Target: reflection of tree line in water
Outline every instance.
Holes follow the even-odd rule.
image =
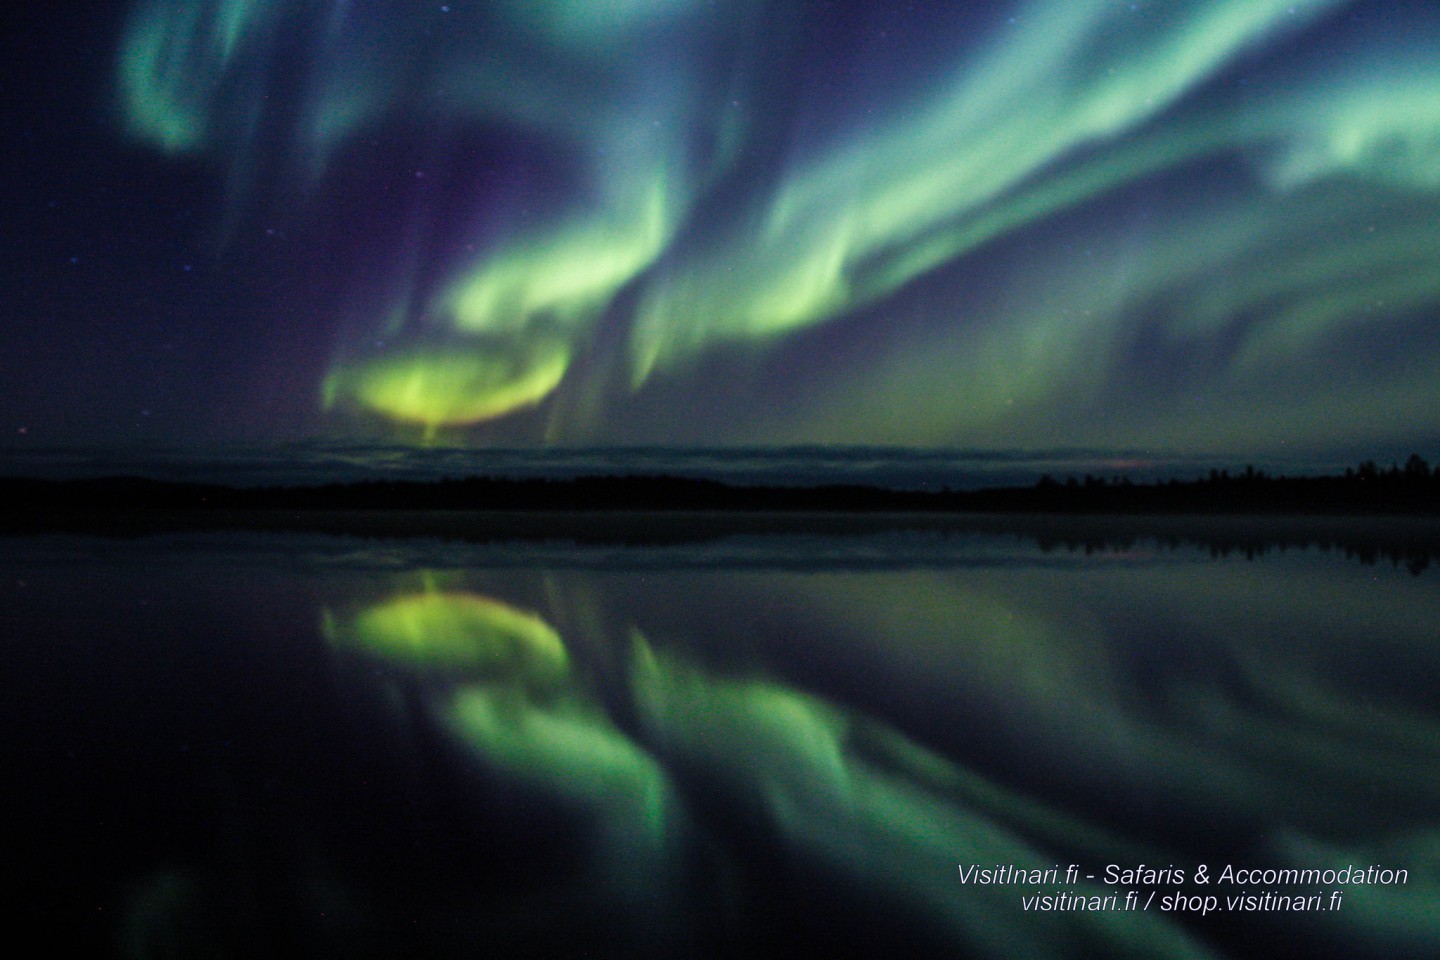
[[[60,481],[0,478],[0,532],[19,533],[53,530],[138,534],[181,529],[235,529],[356,534],[386,538],[437,536],[470,543],[549,542],[646,548],[698,546],[688,563],[706,564],[705,545],[745,541],[749,562],[887,566],[965,559],[969,546],[954,534],[984,533],[1028,537],[1045,553],[1126,553],[1142,548],[1176,551],[1196,547],[1214,557],[1255,559],[1314,548],[1368,565],[1387,562],[1418,576],[1440,560],[1440,531],[1432,521],[1440,504],[1440,469],[1416,455],[1383,470],[1370,460],[1336,477],[1273,477],[1250,467],[1235,475],[1218,469],[1202,480],[1138,483],[1122,477],[1042,478],[1033,487],[934,492],[858,486],[759,487],[673,476],[592,476],[561,479],[471,477],[431,482],[373,481],[315,486],[242,488],[125,478]],[[784,538],[806,537],[809,553]]]
[[[1250,561],[1293,551],[1305,552],[1313,548],[1319,552],[1342,554],[1346,559],[1372,566],[1386,560],[1395,568],[1403,567],[1417,577],[1440,559],[1440,540],[1418,541],[1406,543],[1379,539],[1360,529],[1348,536],[1316,533],[1289,535],[1278,533],[1263,536],[1192,533],[1188,535],[1100,535],[1083,537],[1034,534],[1039,550],[1047,554],[1062,550],[1072,553],[1129,553],[1143,546],[1155,546],[1173,553],[1197,547],[1216,559],[1240,557]]]

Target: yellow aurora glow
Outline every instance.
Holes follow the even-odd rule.
[[[340,367],[330,374],[324,386],[327,408],[348,402],[403,423],[421,425],[430,439],[440,427],[471,425],[490,420],[539,403],[557,387],[570,363],[570,351],[562,342],[551,339],[534,341],[520,351],[422,348]]]

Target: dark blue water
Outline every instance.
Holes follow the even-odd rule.
[[[489,546],[295,535],[179,534],[123,540],[61,536],[0,541],[0,600],[12,808],[7,855],[19,936],[29,926],[60,954],[151,957],[298,955],[322,957],[926,955],[952,957],[1416,957],[1440,947],[1440,728],[1437,570],[1315,547],[1228,553],[1184,543],[1040,544],[1029,537],[972,533],[726,542],[674,550],[544,544]],[[1403,869],[1403,884],[1257,878],[1216,883],[1224,866],[1273,870]],[[1060,870],[1036,883],[962,883],[960,867]],[[1226,909],[1226,897],[1269,894],[1314,911]],[[1077,898],[1109,909],[1026,910],[1035,894]],[[1104,882],[1142,864],[1168,872]]]

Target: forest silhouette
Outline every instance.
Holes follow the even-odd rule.
[[[551,512],[786,512],[835,513],[920,512],[1236,514],[1435,514],[1440,505],[1440,466],[1433,468],[1417,453],[1383,470],[1372,459],[1333,476],[1273,476],[1249,466],[1240,471],[1216,470],[1199,479],[1137,482],[1126,476],[1041,477],[1035,485],[959,490],[906,490],[858,484],[747,485],[693,477],[658,475],[597,475],[568,478],[512,478],[479,476],[431,481],[363,481],[312,485],[241,487],[126,477],[60,480],[0,478],[0,511],[13,517],[50,514],[101,515],[126,511],[315,510],[445,510]]]

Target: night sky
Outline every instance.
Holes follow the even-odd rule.
[[[7,55],[4,198],[6,315],[0,329],[0,446],[199,444],[313,440],[449,446],[870,444],[1015,450],[1065,447],[1264,457],[1435,454],[1440,426],[1440,11],[1434,0],[894,2],[711,0],[145,0],[131,4],[21,5]]]

